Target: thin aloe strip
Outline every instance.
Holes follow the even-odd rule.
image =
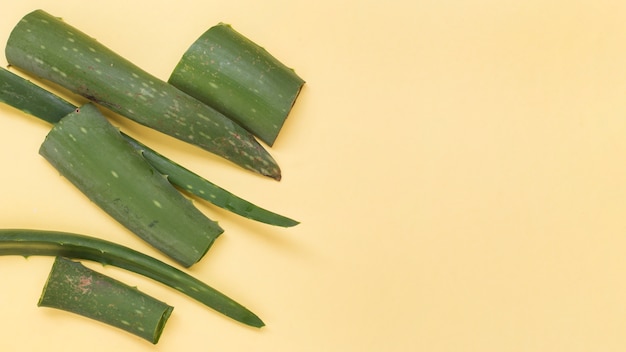
[[[26,229],[0,229],[0,255],[41,256],[61,256],[73,259],[80,259],[98,262],[104,265],[110,265],[142,275],[172,288],[229,317],[244,324],[256,327],[261,327],[265,325],[259,317],[240,304],[194,277],[180,270],[157,259],[127,247],[105,240],[89,236],[64,232]]]
[[[134,140],[130,144],[134,144],[136,149],[141,151],[144,157],[154,168],[167,177],[170,182],[185,191],[208,201],[217,206],[247,218],[272,225],[286,227],[291,227],[300,223],[290,218],[269,211],[239,197],[199,176],[191,171],[164,157],[158,153],[146,147],[138,141]]]
[[[216,110],[152,75],[125,59],[86,34],[42,10],[37,10],[28,14],[15,26],[8,39],[5,53],[9,63],[36,76],[53,82],[134,121],[209,151],[249,170],[280,180],[281,174],[277,163],[249,132]]]
[[[147,161],[162,174],[166,175],[169,182],[182,189],[217,206],[253,220],[277,226],[289,227],[297,225],[299,222],[279,214],[269,211],[243,199],[220,187],[153,150],[130,136],[123,133],[121,134],[135,149],[139,150]],[[0,68],[0,101],[48,122],[54,124],[61,120],[64,116],[74,111],[78,108],[62,98],[3,68]]]
[[[235,30],[228,24],[220,23],[204,32],[186,51],[170,77],[168,82],[196,98],[215,108],[238,123],[267,144],[273,145],[305,82],[290,68],[286,66],[262,47]]]
[[[188,267],[196,263],[204,256],[215,240],[223,231],[217,223],[209,219],[176,189],[135,150],[108,121],[92,103],[87,103],[62,119],[52,129],[39,149],[40,154],[66,178],[103,210],[138,236],[182,265]]]
[[[158,343],[164,328],[173,310],[172,306],[117,280],[86,267],[80,263],[61,257],[57,256],[54,262],[39,300],[38,306],[62,310],[86,317],[120,329],[140,337],[154,344]]]

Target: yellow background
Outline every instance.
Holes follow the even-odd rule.
[[[302,221],[296,228],[283,229],[257,224],[196,201],[201,210],[218,221],[227,231],[191,273],[243,303],[264,319],[268,326],[260,330],[244,327],[158,284],[120,270],[90,265],[176,306],[157,347],[124,332],[63,312],[35,307],[53,259],[0,257],[0,351],[452,351],[626,351],[626,88],[626,2],[618,0],[544,1],[461,0],[363,1],[326,0],[314,1],[48,1],[22,0],[3,3],[0,19],[0,41],[3,47],[14,24],[29,11],[40,7],[72,24],[160,78],[166,79],[183,52],[209,26],[226,21],[297,71],[308,82],[272,151],[284,171],[281,183],[247,173],[204,152],[109,114],[112,122],[173,159],[248,200]],[[0,223],[2,228],[52,229],[101,236],[164,259],[104,214],[60,176],[36,151],[50,126],[5,106],[0,106]]]

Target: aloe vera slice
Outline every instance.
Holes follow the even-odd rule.
[[[40,149],[40,154],[50,162],[56,169],[102,209],[145,241],[186,267],[193,265],[201,259],[216,239],[223,231],[215,222],[209,219],[181,194],[136,151],[106,119],[92,103],[88,103],[62,119],[50,131]]]
[[[277,180],[281,178],[280,170],[274,159],[254,138],[249,132],[216,110],[141,69],[84,33],[42,10],[36,10],[26,15],[14,28],[7,41],[6,56],[9,63],[34,75],[53,82],[134,121],[207,150],[245,168]]]
[[[167,321],[173,311],[173,307],[115,279],[92,270],[79,263],[60,257],[56,257],[37,306],[58,309],[74,313],[118,328],[140,337],[152,343],[157,344]]]
[[[245,307],[201,281],[182,271],[157,259],[127,247],[105,240],[89,236],[64,232],[27,229],[0,229],[0,255],[41,256],[61,256],[73,259],[82,259],[98,262],[104,265],[112,265],[144,276],[166,285],[235,320],[254,327],[261,327],[265,325],[260,318]]]
[[[268,145],[273,145],[305,81],[291,69],[287,67],[263,48],[235,30],[229,25],[221,23],[212,27],[199,37],[187,50],[171,75],[168,82],[196,98],[215,108],[241,125]]]
[[[277,226],[289,227],[297,225],[298,221],[270,211],[260,207],[239,197],[209,181],[169,159],[129,136],[122,133],[123,137],[136,149],[140,152],[149,163],[162,174],[166,175],[169,182],[182,189],[219,207],[253,220]],[[3,68],[0,68],[0,101],[16,108],[26,113],[34,116],[53,124],[58,122],[62,117],[73,112],[77,107],[58,96]]]

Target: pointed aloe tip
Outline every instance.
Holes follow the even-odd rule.
[[[283,222],[280,225],[287,228],[289,227],[293,227],[299,225],[300,223],[299,221],[288,218],[285,218]]]
[[[253,315],[246,323],[252,327],[261,328],[265,326],[265,324],[260,318],[255,315]]]

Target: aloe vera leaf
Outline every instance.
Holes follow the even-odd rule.
[[[0,229],[0,255],[41,256],[61,256],[73,259],[80,259],[98,262],[104,265],[110,265],[136,273],[152,279],[178,291],[219,312],[241,323],[255,327],[261,327],[265,325],[259,317],[243,306],[205,283],[182,271],[157,259],[127,247],[105,240],[89,236],[64,232],[29,229]]]
[[[154,168],[167,177],[170,182],[185,191],[206,200],[219,207],[228,210],[241,216],[272,225],[286,227],[291,227],[300,223],[298,221],[264,209],[255,205],[254,204],[239,197],[199,176],[191,171],[164,157],[155,151],[148,148],[136,140],[131,141],[137,150],[141,151],[144,157]]]
[[[182,189],[219,207],[253,220],[277,226],[290,227],[299,224],[299,222],[279,214],[269,211],[243,199],[220,187],[178,164],[122,132],[123,137],[136,149],[141,152],[145,159],[162,174],[166,175],[169,182]],[[77,107],[58,96],[5,69],[0,68],[0,101],[29,114],[51,123],[57,123],[64,116],[74,111]]]
[[[74,313],[118,328],[140,337],[152,343],[157,344],[167,321],[173,311],[173,307],[113,278],[90,269],[80,263],[61,257],[56,257],[39,300],[38,306],[58,309]]]
[[[214,222],[193,206],[192,202],[183,196],[134,149],[130,145],[99,111],[95,105],[88,103],[62,119],[50,131],[40,149],[40,154],[50,162],[56,169],[102,209],[141,238],[185,267],[191,266],[200,260],[223,230]]]
[[[209,151],[245,168],[277,180],[281,178],[280,170],[274,159],[254,138],[249,132],[216,110],[141,69],[84,33],[42,10],[37,10],[28,14],[15,26],[8,39],[5,52],[9,64],[42,78],[53,82],[134,121]]]
[[[0,102],[14,107],[26,113],[37,117],[43,120],[53,124],[57,122],[66,115],[74,111],[76,106],[21,77],[5,69],[0,67]]]
[[[266,50],[235,30],[229,25],[221,23],[204,32],[187,50],[169,78],[168,82],[196,98],[215,108],[241,125],[268,145],[273,145],[305,81],[292,70],[283,64]]]

